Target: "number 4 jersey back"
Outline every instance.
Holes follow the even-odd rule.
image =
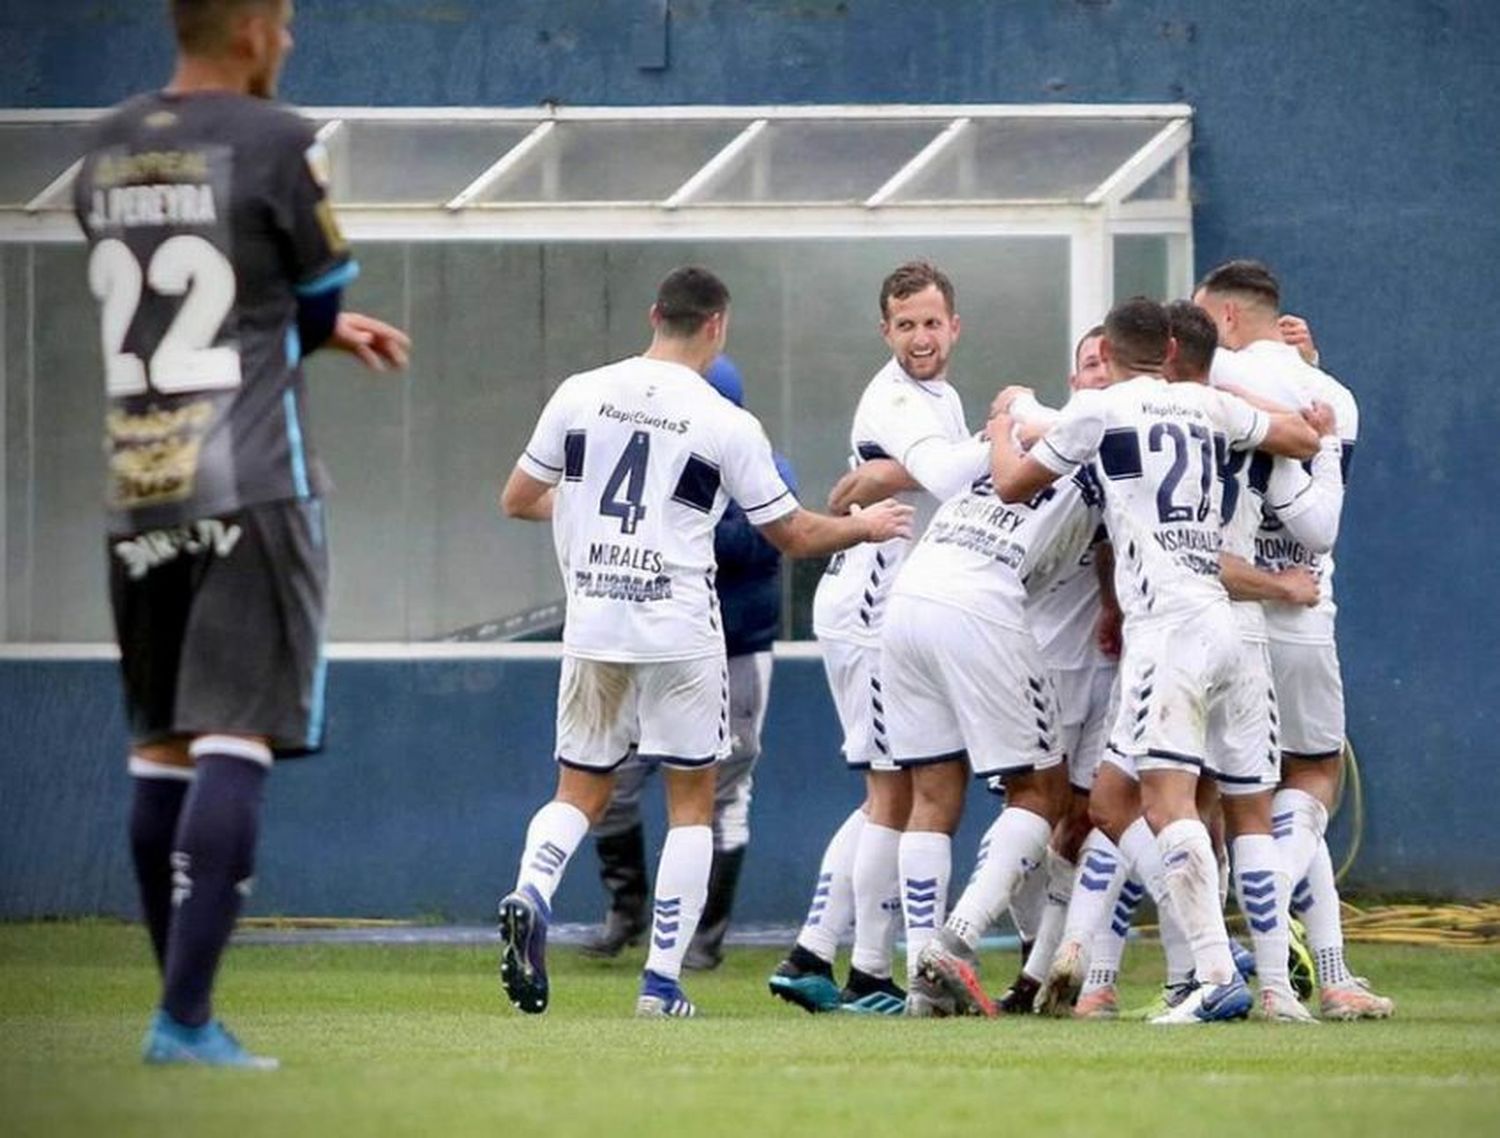
[[[636,357],[567,378],[550,399],[518,464],[527,475],[557,485],[553,516],[554,541],[568,597],[563,645],[570,655],[605,661],[650,662],[700,658],[725,652],[714,588],[713,529],[731,498],[740,504],[753,525],[766,525],[795,511],[798,504],[778,472],[768,440],[756,419],[724,398],[697,373],[677,363]]]
[[[106,446],[111,533],[130,533],[230,513],[246,505],[318,494],[324,479],[306,441],[296,320],[298,299],[341,287],[356,273],[325,198],[326,160],[307,121],[262,99],[217,92],[186,95],[148,94],[125,103],[97,126],[75,186],[75,211],[90,246],[88,281],[100,304],[107,396]]]

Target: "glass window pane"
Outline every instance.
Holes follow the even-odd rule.
[[[1180,155],[1167,163],[1125,199],[1129,202],[1171,201],[1177,199],[1177,171],[1179,163],[1186,160]]]
[[[492,202],[632,201],[660,201],[666,199],[747,126],[747,122],[707,121],[669,122],[559,122],[533,152],[480,199]]]
[[[1168,238],[1164,235],[1121,235],[1114,238],[1114,296],[1117,301],[1134,296],[1144,296],[1160,301],[1172,299],[1168,263]]]
[[[1161,123],[1147,120],[1012,119],[974,122],[921,174],[899,193],[896,200],[1078,201],[1084,198],[1160,130]]]
[[[82,154],[88,123],[54,123],[50,124],[0,124],[0,205],[26,205]]]
[[[455,122],[387,122],[346,120],[329,142],[334,168],[333,197],[338,204],[390,204],[433,205],[447,202],[529,133],[534,125]]]
[[[698,198],[698,202],[863,202],[913,157],[947,124],[936,121],[804,121],[772,122],[741,157],[727,176]]]

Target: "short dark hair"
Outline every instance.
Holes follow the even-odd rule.
[[[1276,278],[1265,264],[1254,260],[1238,259],[1223,263],[1208,273],[1197,286],[1198,290],[1219,294],[1233,294],[1259,302],[1275,311],[1280,310],[1280,289]]]
[[[686,338],[697,334],[708,319],[727,310],[731,296],[724,283],[710,271],[696,266],[685,266],[674,270],[661,282],[656,297],[655,306],[661,330],[667,335],[676,338]]]
[[[1109,342],[1113,355],[1122,366],[1158,370],[1165,363],[1171,333],[1166,309],[1158,302],[1142,295],[1115,304],[1104,320],[1104,337]]]
[[[285,0],[169,0],[169,7],[178,46],[184,53],[213,55],[226,46],[231,25],[229,19],[243,9],[255,7],[279,7]]]
[[[882,283],[879,296],[879,305],[882,321],[888,318],[888,301],[892,299],[903,299],[931,287],[937,287],[944,299],[950,316],[955,310],[955,294],[951,279],[928,260],[912,260],[901,265],[888,275]]]
[[[1176,371],[1182,378],[1199,379],[1207,377],[1218,342],[1217,328],[1207,311],[1187,300],[1175,300],[1166,307],[1171,334],[1177,343]]]
[[[1101,324],[1096,324],[1085,332],[1075,344],[1073,356],[1075,370],[1078,365],[1078,359],[1082,348],[1088,340],[1105,335],[1105,327]]]

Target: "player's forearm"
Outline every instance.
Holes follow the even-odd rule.
[[[1260,569],[1247,561],[1234,555],[1220,553],[1220,571],[1222,584],[1233,601],[1268,601],[1288,603],[1293,599],[1287,586],[1275,573]]]
[[[1017,451],[1011,437],[1012,420],[1002,415],[991,420],[990,426],[992,431],[990,468],[992,481],[997,495],[1004,503],[1011,504],[1028,500],[1057,479],[1058,475],[1043,465],[1033,457]]]
[[[1317,433],[1300,414],[1277,412],[1270,414],[1270,428],[1265,438],[1259,445],[1260,449],[1300,460],[1310,459],[1319,452],[1320,441]]]
[[[791,515],[763,527],[762,532],[771,543],[789,557],[806,558],[828,556],[861,543],[869,538],[869,527],[859,513],[841,517],[835,517],[800,509]]]

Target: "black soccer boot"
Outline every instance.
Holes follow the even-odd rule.
[[[684,959],[683,966],[689,970],[705,971],[717,968],[723,959],[723,944],[728,928],[746,847],[742,846],[732,850],[716,850],[712,860],[706,900],[699,924]]]
[[[610,898],[610,906],[603,924],[581,947],[582,954],[598,958],[614,958],[626,947],[638,944],[648,928],[647,903],[649,892],[643,827],[639,824],[622,833],[598,838],[595,843],[600,862],[600,879]]]

